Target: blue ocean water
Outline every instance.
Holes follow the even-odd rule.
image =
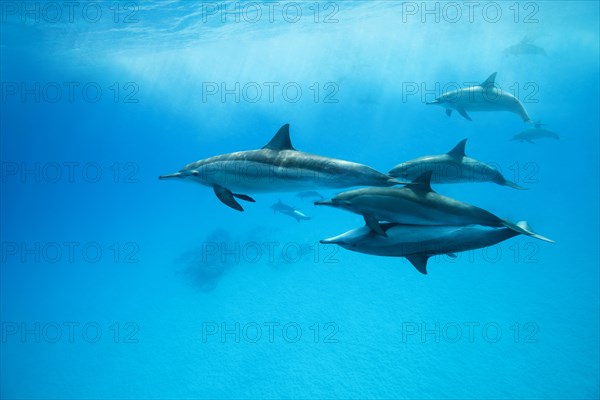
[[[6,2],[1,3],[0,44],[1,104],[1,291],[0,396],[7,399],[290,398],[519,398],[599,398],[599,387],[599,4],[591,1],[515,2],[256,2],[145,1],[141,2]],[[339,210],[316,207],[292,193],[257,194],[241,214],[220,203],[210,188],[156,179],[196,160],[219,154],[263,147],[284,123],[289,123],[292,142],[299,150],[363,163],[383,172],[410,158],[446,152],[467,137],[467,155],[496,165],[506,177],[530,189],[521,191],[489,183],[434,185],[435,191],[483,208],[511,221],[527,220],[536,231],[557,241],[552,245],[522,235],[486,249],[429,259],[428,275],[420,275],[406,259],[368,256],[318,242],[363,224],[362,217]],[[560,140],[542,139],[533,144],[509,140],[527,127],[514,113],[471,112],[472,122],[424,103],[449,90],[482,82],[495,71],[497,85],[520,98],[532,118],[560,135]],[[312,217],[300,223],[269,208],[280,199]],[[328,198],[339,191],[321,190]]]

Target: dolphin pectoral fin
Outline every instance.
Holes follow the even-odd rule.
[[[555,243],[555,241],[539,234],[535,233],[526,221],[521,221],[516,224],[509,221],[503,220],[502,222],[504,226],[520,234],[523,234],[544,241],[551,243]]]
[[[219,185],[213,185],[213,189],[217,197],[221,202],[230,207],[236,210],[240,211],[244,211],[243,207],[236,201],[233,194],[230,190],[223,187]]]
[[[448,108],[447,108],[445,112],[448,117],[450,117],[453,111],[452,109]]]
[[[232,193],[232,197],[233,196],[242,200],[249,202],[256,202],[253,198],[247,195],[241,194]]]
[[[426,275],[427,274],[427,270],[426,269],[429,256],[421,254],[417,254],[415,255],[407,256],[408,261],[421,273]]]
[[[371,230],[380,235],[386,237],[388,237],[387,233],[384,230],[377,219],[371,216],[367,215],[363,215],[364,220],[366,224]]]
[[[530,139],[526,139],[524,140],[531,144],[535,144],[535,142]]]
[[[450,258],[455,259],[458,257],[457,254],[453,253],[447,253],[447,254]]]
[[[505,179],[503,183],[500,184],[503,185],[516,189],[521,190],[528,190],[528,188],[523,187],[519,185],[514,182]]]
[[[457,109],[457,110],[461,116],[462,116],[466,119],[470,121],[472,121],[472,120],[469,115],[468,115],[464,109]]]

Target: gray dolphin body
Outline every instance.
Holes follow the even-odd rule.
[[[511,140],[517,140],[521,142],[527,142],[532,144],[536,143],[533,141],[545,138],[551,138],[557,140],[561,139],[558,134],[549,130],[542,128],[542,124],[536,123],[533,128],[527,129],[521,132],[514,136]]]
[[[367,225],[378,234],[385,236],[385,232],[379,221],[385,221],[408,225],[458,226],[473,225],[479,225],[493,227],[507,227],[518,232],[544,240],[552,241],[532,232],[524,230],[511,222],[504,220],[485,210],[441,195],[432,190],[430,184],[432,171],[428,171],[403,188],[364,188],[340,193],[330,200],[318,201],[314,205],[326,205],[347,210],[362,215]]]
[[[240,193],[284,192],[318,188],[345,188],[357,186],[390,186],[400,183],[393,178],[362,164],[297,151],[292,145],[289,134],[289,124],[282,126],[269,143],[259,150],[251,150],[219,155],[188,164],[177,173],[160,176],[159,179],[171,179],[188,180],[212,187],[217,197],[225,204],[239,211],[243,211],[242,207],[235,199],[255,202],[249,195]]]
[[[465,146],[468,139],[464,139],[446,154],[425,156],[399,164],[390,170],[389,175],[409,180],[413,180],[427,171],[431,170],[432,174],[431,181],[435,183],[485,182],[490,182],[518,189],[526,189],[513,182],[508,180],[495,168],[488,164],[466,156],[465,151]]]
[[[275,213],[279,212],[279,213],[295,218],[299,222],[302,220],[310,220],[311,218],[303,213],[297,209],[284,203],[279,200],[278,203],[273,204],[271,207]]]
[[[427,261],[432,255],[447,254],[456,257],[454,253],[481,248],[493,245],[521,234],[513,229],[503,227],[499,228],[485,227],[477,225],[455,226],[406,225],[391,223],[381,225],[387,236],[378,235],[366,226],[348,231],[340,235],[320,241],[324,244],[335,244],[352,251],[374,255],[394,257],[406,257],[420,273],[427,274]],[[532,231],[525,221],[516,224],[522,231]]]
[[[488,79],[479,85],[456,90],[444,93],[432,102],[426,104],[440,105],[446,109],[446,113],[449,117],[454,109],[462,116],[470,121],[472,120],[466,111],[507,111],[519,115],[526,123],[531,121],[522,103],[515,97],[509,93],[500,89],[495,86],[495,78],[497,73],[493,73]]]

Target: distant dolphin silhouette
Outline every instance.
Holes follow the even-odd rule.
[[[310,220],[311,218],[303,213],[297,209],[284,203],[279,199],[278,203],[273,204],[271,207],[275,213],[279,212],[279,213],[295,218],[299,222],[302,220]]]
[[[540,55],[547,56],[545,49],[541,47],[534,44],[534,39],[526,35],[519,43],[509,46],[502,52],[508,56],[533,55]]]
[[[304,191],[302,192],[297,193],[297,196],[302,200],[304,200],[306,198],[315,198],[322,199],[325,197],[316,191]]]
[[[328,188],[344,188],[356,186],[392,186],[400,182],[365,165],[347,161],[310,154],[296,150],[292,145],[289,134],[289,124],[284,124],[267,145],[258,150],[243,151],[215,156],[186,165],[177,173],[159,176],[159,179],[188,179],[213,188],[214,192],[221,202],[238,211],[245,211],[235,198],[251,202],[256,202],[249,195],[240,193],[283,192],[323,187]]]
[[[508,111],[517,114],[526,122],[531,121],[522,103],[515,97],[509,93],[500,89],[495,86],[496,73],[492,73],[484,82],[479,85],[456,90],[444,93],[439,97],[433,101],[425,104],[440,105],[446,109],[446,113],[449,117],[455,109],[461,116],[472,122],[471,118],[466,111]]]
[[[549,130],[541,127],[544,125],[538,122],[531,128],[522,131],[513,137],[511,140],[517,140],[521,142],[527,142],[532,144],[536,143],[533,141],[544,138],[550,138],[554,139],[559,140],[560,138],[558,134]]]

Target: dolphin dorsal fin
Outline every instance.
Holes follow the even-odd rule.
[[[431,179],[433,171],[430,170],[420,175],[410,183],[406,185],[408,187],[414,190],[418,190],[422,191],[429,192],[433,191],[431,187]]]
[[[278,150],[295,150],[291,142],[289,134],[289,124],[284,124],[278,131],[270,141],[267,145],[263,146],[263,149]]]
[[[449,155],[453,157],[459,158],[466,157],[465,150],[466,143],[468,139],[463,139],[452,149],[447,153]]]
[[[498,72],[495,72],[489,76],[484,82],[479,85],[484,88],[490,87],[493,87],[495,84],[495,80],[497,73]]]

